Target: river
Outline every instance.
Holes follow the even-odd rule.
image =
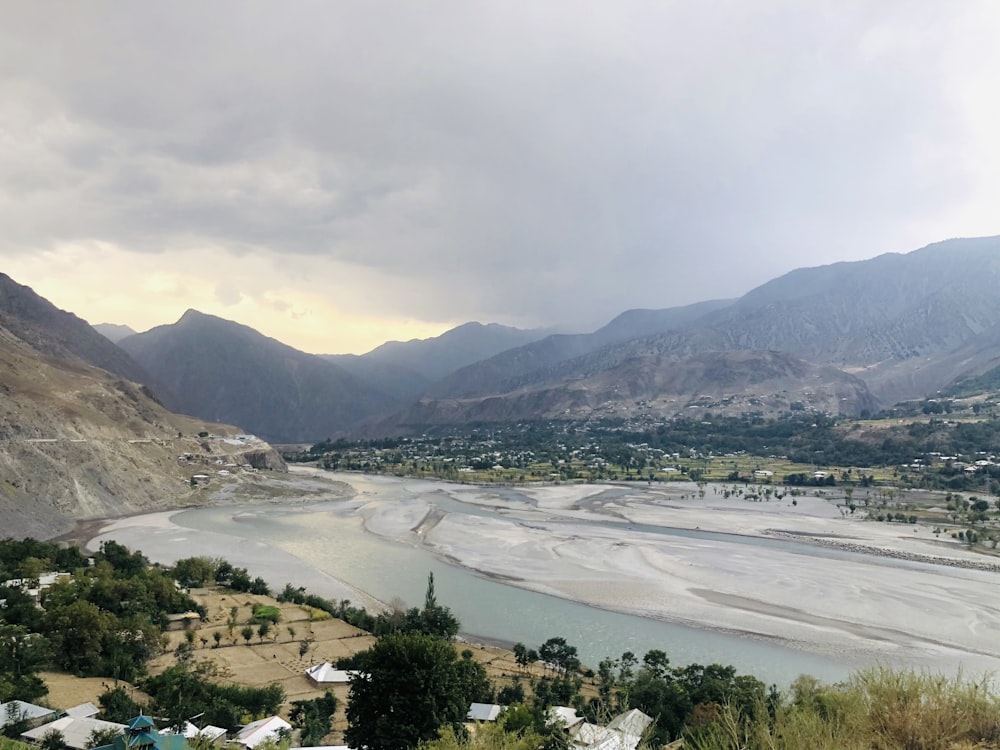
[[[734,559],[758,560],[761,553],[780,557],[780,570],[794,564],[804,571],[824,562],[851,576],[852,565],[875,571],[876,576],[917,575],[978,583],[974,573],[819,548],[795,542],[628,521],[610,512],[641,491],[601,487],[567,500],[566,489],[543,492],[448,486],[443,483],[349,474],[326,475],[352,486],[354,497],[320,502],[215,506],[184,511],[146,527],[137,519],[110,535],[162,562],[194,554],[222,555],[279,588],[287,581],[330,596],[326,581],[338,579],[382,602],[420,606],[430,572],[434,574],[438,601],[453,609],[467,637],[536,647],[552,636],[564,636],[588,666],[629,651],[640,657],[652,648],[665,650],[675,666],[694,662],[730,664],[767,682],[786,686],[802,672],[835,682],[862,664],[894,659],[894,650],[861,651],[833,646],[823,654],[794,638],[776,636],[758,623],[775,619],[775,612],[741,611],[739,597],[725,594],[727,620],[733,627],[696,627],[673,622],[668,580],[658,580],[649,589],[649,617],[634,614],[635,606],[592,606],[572,599],[592,600],[589,588],[635,589],[635,581],[620,577],[597,545],[583,570],[571,549],[583,537],[592,546],[609,535],[613,549],[649,557],[665,549],[689,555],[695,570],[703,557],[721,576]],[[561,540],[543,554],[523,541],[534,537]],[[830,630],[829,618],[800,615],[806,628]],[[676,597],[679,610],[690,605],[690,593]],[[881,645],[885,633],[875,632],[872,639]],[[654,581],[647,570],[639,581]],[[346,596],[365,604],[364,596]],[[517,533],[513,543],[502,535]]]

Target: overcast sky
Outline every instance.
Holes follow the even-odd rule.
[[[309,352],[363,352],[385,340],[431,336],[468,320],[591,330],[629,307],[660,308],[736,295],[793,268],[906,251],[949,237],[1000,234],[1000,4],[996,0],[623,2],[468,0],[412,2],[3,2],[0,43],[0,270],[89,321],[126,323],[139,330],[174,321],[189,307],[239,321]]]

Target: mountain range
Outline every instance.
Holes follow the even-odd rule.
[[[994,292],[1000,281],[1000,237],[948,240],[906,254],[890,253],[868,260],[795,270],[760,286],[736,300],[713,300],[686,306],[627,311],[590,334],[562,334],[469,323],[432,339],[387,343],[364,355],[308,355],[235,323],[189,311],[178,323],[120,339],[120,346],[154,377],[180,410],[206,418],[241,424],[278,442],[307,442],[333,436],[404,434],[436,425],[535,419],[660,418],[707,413],[776,415],[795,407],[849,416],[936,392],[961,377],[973,377],[1000,363],[1000,304]]]
[[[0,323],[45,356],[81,358],[128,381],[146,384],[161,404],[200,419],[237,425],[274,442],[302,443],[340,436],[374,436],[418,432],[432,426],[539,419],[620,419],[667,420],[679,415],[759,413],[770,417],[796,409],[851,416],[874,411],[900,400],[927,397],[963,378],[967,383],[1000,365],[1000,303],[994,292],[1000,282],[1000,237],[948,240],[906,254],[890,253],[868,260],[795,270],[760,286],[736,300],[714,300],[686,306],[627,311],[592,333],[569,334],[469,323],[431,339],[387,343],[363,355],[307,355],[238,323],[190,310],[178,322],[121,338],[117,346],[91,329],[85,336],[39,303],[40,299],[4,277],[5,314]],[[112,336],[128,332],[104,328]]]

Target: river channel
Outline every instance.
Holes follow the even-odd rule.
[[[171,520],[188,531],[186,542],[196,542],[198,534],[237,537],[285,550],[306,565],[346,582],[383,602],[402,601],[408,606],[420,606],[430,571],[434,573],[438,600],[453,609],[467,635],[508,644],[519,642],[536,646],[553,636],[561,636],[577,648],[584,664],[594,665],[606,656],[616,657],[628,650],[640,656],[654,647],[666,651],[674,664],[703,663],[731,664],[768,682],[786,685],[802,672],[828,680],[843,679],[855,664],[830,659],[749,637],[703,629],[603,609],[511,585],[458,565],[409,540],[392,539],[367,531],[356,515],[344,513],[344,503],[334,502],[302,506],[270,505],[212,507],[176,513]],[[439,512],[487,517],[497,514],[486,505],[461,502],[439,491],[434,483],[339,473],[330,477],[350,484],[366,502],[403,502],[418,493]],[[514,491],[501,489],[507,500]]]
[[[785,687],[802,672],[830,681],[842,680],[858,667],[881,662],[967,675],[1000,668],[1000,606],[993,603],[998,573],[898,558],[801,543],[806,537],[864,541],[880,546],[935,553],[948,547],[930,528],[897,528],[844,517],[836,504],[818,496],[767,504],[723,497],[722,488],[709,488],[705,498],[682,486],[578,486],[498,488],[355,474],[333,474],[297,466],[284,481],[282,501],[241,503],[238,484],[216,499],[227,504],[109,521],[90,548],[111,537],[163,564],[192,555],[220,556],[265,578],[277,590],[289,582],[326,597],[368,606],[421,606],[429,572],[434,574],[438,601],[453,609],[467,638],[536,647],[553,636],[565,637],[589,667],[629,650],[640,657],[651,649],[663,649],[675,665],[721,663]]]

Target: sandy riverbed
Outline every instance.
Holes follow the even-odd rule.
[[[840,555],[822,547],[747,544],[747,538],[783,537],[883,550],[904,556],[946,557],[961,565],[983,560],[952,540],[935,537],[927,527],[872,522],[847,516],[828,499],[809,496],[761,503],[725,497],[709,484],[703,498],[689,485],[626,488],[594,485],[542,487],[499,493],[487,488],[408,480],[381,480],[407,490],[406,499],[383,500],[377,493],[342,496],[337,512],[373,533],[421,545],[465,567],[535,590],[611,609],[772,640],[858,665],[882,659],[952,671],[960,665],[974,673],[1000,668],[1000,605],[994,596],[1000,573],[888,559],[874,555]],[[211,549],[205,549],[205,533],[188,543],[189,531],[175,526],[166,513],[109,522],[91,542],[92,549],[103,539],[125,536],[154,560],[165,562],[193,554],[219,555],[272,581],[292,580],[327,596],[372,604],[371,598],[343,582],[303,564],[292,553],[234,536],[211,535]],[[443,495],[487,513],[466,514],[453,505],[444,513],[434,499]],[[664,528],[720,532],[734,537],[678,536]]]

